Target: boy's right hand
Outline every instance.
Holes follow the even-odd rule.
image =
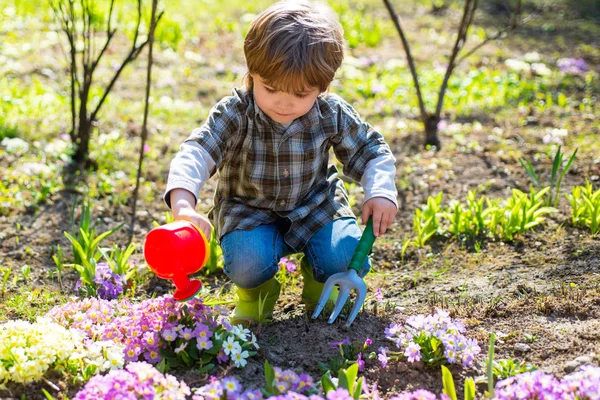
[[[178,210],[177,215],[174,208],[173,212],[175,220],[185,220],[190,222],[197,226],[204,234],[207,240],[209,241],[211,240],[212,226],[208,218],[201,214],[197,212],[192,208],[185,207]]]
[[[194,195],[190,192],[184,189],[177,188],[172,190],[170,196],[172,211],[175,220],[185,220],[190,222],[197,226],[204,234],[208,241],[211,241],[212,226],[209,220],[203,215],[195,211],[195,206],[196,200]]]

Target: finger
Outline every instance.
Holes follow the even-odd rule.
[[[382,218],[383,218],[383,214],[381,211],[375,210],[373,212],[373,233],[376,237],[380,237]]]
[[[387,229],[391,226],[393,219],[393,214],[389,213],[387,213],[387,214],[382,220],[382,228],[381,233],[382,235],[386,233]]]
[[[368,201],[363,205],[362,216],[362,223],[366,225],[370,216],[372,215],[372,210],[371,205]]]

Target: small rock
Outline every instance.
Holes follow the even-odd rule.
[[[528,345],[523,343],[516,343],[514,347],[514,351],[520,353],[526,353],[530,351],[531,349],[532,348]]]
[[[577,361],[573,360],[565,363],[564,367],[564,371],[567,373],[570,373],[574,371],[578,368],[580,364]]]
[[[586,356],[579,356],[581,357],[577,357],[574,361],[578,362],[580,364],[584,364],[584,365],[593,363],[593,361],[592,357]]]

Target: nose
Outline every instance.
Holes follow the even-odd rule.
[[[293,97],[286,93],[284,93],[278,98],[276,102],[276,106],[280,108],[281,110],[289,112],[293,107]]]

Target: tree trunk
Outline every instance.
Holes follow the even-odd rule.
[[[438,124],[441,119],[434,114],[428,114],[424,122],[425,130],[425,147],[431,146],[435,146],[436,150],[440,151],[441,147],[441,143],[438,136]]]

